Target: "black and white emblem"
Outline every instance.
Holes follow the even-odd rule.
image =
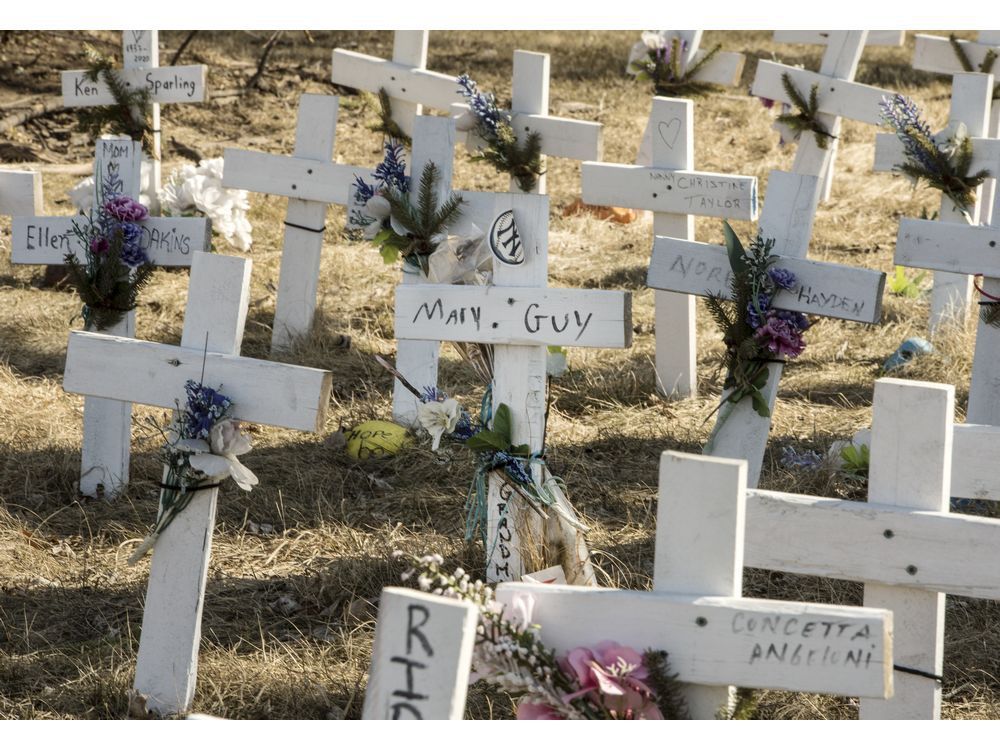
[[[489,239],[491,249],[496,258],[507,265],[518,265],[524,262],[524,254],[522,244],[514,219],[513,210],[507,210],[499,215],[494,222],[490,231]]]

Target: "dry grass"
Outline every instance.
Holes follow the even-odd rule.
[[[461,455],[439,459],[423,446],[386,460],[357,464],[344,455],[339,428],[391,415],[391,379],[371,361],[370,353],[393,354],[392,291],[397,275],[369,248],[343,244],[332,230],[327,236],[317,331],[288,360],[334,370],[335,382],[328,422],[319,436],[264,428],[248,463],[263,482],[250,496],[227,487],[222,493],[208,586],[196,710],[234,718],[357,717],[360,713],[379,590],[398,581],[390,550],[439,551],[455,564],[481,571],[482,551],[461,541],[463,505],[472,467]],[[79,304],[69,292],[39,288],[40,269],[11,267],[4,252],[0,269],[0,717],[123,717],[138,643],[146,569],[125,567],[124,558],[152,520],[159,472],[156,435],[143,421],[163,412],[137,407],[131,487],[116,504],[79,503],[73,489],[79,459],[82,400],[60,388],[67,331]],[[590,540],[607,585],[646,588],[651,582],[658,453],[664,449],[697,450],[709,431],[704,421],[718,394],[719,339],[703,314],[699,322],[699,399],[672,404],[654,396],[652,294],[642,286],[651,241],[649,225],[614,226],[586,217],[562,218],[559,209],[579,194],[579,165],[549,160],[551,284],[633,290],[636,345],[628,351],[571,351],[571,372],[554,386],[549,436],[551,464],[594,529]],[[783,445],[820,450],[867,424],[878,366],[906,336],[925,335],[926,303],[888,296],[884,326],[873,328],[824,320],[813,329],[806,354],[785,372],[761,486],[842,497],[862,497],[865,489],[828,473],[789,472],[777,463]],[[457,74],[467,70],[486,88],[507,96],[514,46],[552,53],[552,109],[604,122],[606,160],[631,162],[649,109],[649,97],[621,75],[634,32],[519,32],[483,33],[433,33],[429,67]],[[164,108],[164,133],[212,157],[230,144],[285,153],[291,151],[297,98],[303,91],[329,93],[329,49],[339,44],[386,56],[391,33],[286,34],[261,93],[197,106]],[[850,123],[844,130],[833,199],[817,217],[811,257],[890,271],[897,217],[935,208],[933,195],[911,192],[902,181],[870,174],[874,127]],[[949,598],[944,694],[946,717],[1000,718],[1000,639],[990,624],[998,615],[995,603]],[[697,100],[696,168],[758,175],[790,166],[793,152],[778,150],[767,112],[752,98],[731,92]],[[81,63],[84,38],[114,50],[117,34],[16,34],[0,60],[0,105],[32,92],[58,90],[56,70]],[[255,195],[252,302],[243,353],[267,356],[285,201]],[[913,94],[939,123],[947,112],[948,85],[910,69],[911,48],[868,50],[858,78]],[[208,63],[212,89],[233,88],[249,76],[264,33],[204,32],[185,59]],[[187,274],[160,272],[138,310],[138,337],[167,342],[179,341]],[[860,604],[858,585],[748,570],[747,595]],[[936,340],[937,353],[916,362],[903,376],[955,383],[960,411],[966,404],[973,337],[972,329]],[[78,163],[88,160],[91,145],[71,133],[71,117],[57,116],[7,136],[55,161]],[[846,718],[856,716],[855,701],[767,692],[759,715],[769,718]],[[336,155],[348,163],[375,163],[380,149],[355,96],[343,97]],[[816,68],[818,49],[774,45],[769,32],[709,33],[730,49]],[[457,187],[503,190],[504,180],[460,156],[455,162]],[[478,387],[456,358],[447,352],[440,381],[460,397],[474,399]],[[474,688],[467,713],[478,718],[511,716],[507,699]],[[68,175],[45,174],[46,213],[68,213]],[[721,240],[718,221],[698,220],[698,239]],[[181,35],[165,32],[166,59]],[[342,208],[327,223],[341,226]]]

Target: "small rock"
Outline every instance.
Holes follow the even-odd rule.
[[[272,609],[286,616],[289,616],[302,609],[302,605],[288,595],[282,595],[269,605]]]

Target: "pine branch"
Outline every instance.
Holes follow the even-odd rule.
[[[686,72],[684,77],[689,81],[706,65],[713,59],[722,48],[722,44],[718,44],[706,54],[690,68]]]
[[[668,652],[660,650],[647,650],[643,655],[643,664],[648,670],[648,683],[655,697],[656,703],[664,720],[673,720],[690,719],[689,708],[682,690],[682,685],[677,679],[677,673],[671,674],[669,669]]]
[[[412,146],[412,138],[406,134],[392,116],[391,100],[385,88],[380,88],[378,92],[379,112],[379,122],[368,127],[373,132],[381,133],[384,138],[403,144],[408,147]]]
[[[949,42],[961,66],[965,72],[975,72],[975,69],[972,64],[961,44],[954,33],[949,35]],[[989,72],[987,71],[979,71],[982,72]]]

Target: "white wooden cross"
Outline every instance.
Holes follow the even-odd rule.
[[[314,319],[327,208],[328,204],[348,205],[352,202],[354,176],[361,173],[367,177],[371,170],[332,162],[339,103],[337,96],[303,94],[300,100],[294,153],[291,157],[237,149],[225,149],[222,186],[288,197],[288,202],[271,345],[273,352],[288,350],[296,339],[309,333]]]
[[[691,77],[692,81],[715,84],[721,86],[736,86],[740,81],[745,63],[745,55],[738,53],[721,50]],[[669,32],[672,36],[680,39],[687,44],[683,69],[689,69],[709,54],[700,48],[703,30],[682,30]],[[654,165],[653,134],[654,118],[651,113],[642,137],[636,163],[642,165]]]
[[[651,167],[591,162],[582,164],[582,197],[585,202],[594,205],[614,205],[653,211],[653,236],[669,236],[694,240],[694,215],[753,221],[757,219],[757,178],[694,171],[694,104],[691,100],[654,97],[648,130],[653,133]],[[695,306],[694,297],[663,291],[654,291],[656,330],[656,369],[658,390],[670,397],[683,398],[695,396],[697,392]]]
[[[776,30],[773,34],[773,40],[778,43],[791,44],[805,44],[828,45],[834,37],[837,32],[829,31],[807,30]],[[902,30],[868,30],[865,46],[898,47],[905,45],[906,32]]]
[[[939,718],[943,648],[945,594],[1000,600],[1000,520],[948,512],[952,478],[954,386],[886,378],[875,382],[868,497],[868,503],[750,490],[747,500],[746,564],[756,567],[865,582],[864,604],[893,610],[896,695],[892,700],[861,700],[861,718],[929,719]],[[957,471],[960,444],[953,442]]]
[[[653,592],[506,582],[497,587],[497,600],[508,608],[517,595],[533,597],[532,621],[540,626],[539,639],[561,657],[575,647],[591,647],[610,639],[641,653],[647,649],[667,650],[670,669],[685,683],[684,690],[692,719],[710,719],[730,709],[731,685],[882,698],[892,696],[893,617],[889,611],[877,609],[741,598],[744,549],[744,500],[747,478],[745,461],[697,456],[668,451],[661,455]]]
[[[973,159],[970,174],[985,168],[996,175],[1000,164],[1000,141],[983,137],[986,133],[993,87],[993,75],[976,73],[962,73],[954,75],[949,122],[964,122],[972,139]],[[945,323],[952,322],[960,325],[965,320],[971,300],[972,278],[966,274],[937,271],[934,275],[929,326],[932,333]],[[895,133],[878,133],[876,143],[874,170],[886,172],[896,171],[896,166],[905,163],[904,148]],[[969,223],[958,206],[948,197],[942,193],[938,220],[945,223],[965,225]],[[978,224],[980,219],[982,185],[976,191],[976,199],[969,211],[972,225]]]
[[[783,75],[787,74],[798,92],[807,99],[814,84],[818,85],[819,122],[827,133],[839,137],[842,118],[876,124],[880,122],[880,104],[883,96],[892,96],[893,92],[884,89],[852,82],[869,32],[864,31],[832,31],[818,73],[764,60],[759,60],[751,90],[753,95],[792,105],[783,85]],[[830,140],[825,148],[819,148],[812,133],[807,131],[799,139],[792,171],[799,174],[819,175],[824,179],[822,198],[828,200],[838,144],[837,138]]]
[[[519,50],[514,50],[510,113],[512,129],[519,139],[525,138],[528,132],[537,132],[541,137],[541,148],[543,168],[546,155],[581,161],[601,159],[601,123],[552,116],[548,115],[549,105],[550,60],[549,54]],[[483,142],[472,129],[460,134],[468,150],[476,150]],[[546,194],[546,177],[543,173],[538,179],[532,193]],[[452,116],[459,117],[470,109],[467,104],[458,103],[451,106]],[[512,177],[509,188],[511,192],[522,192]]]
[[[382,590],[362,718],[380,720],[459,720],[463,718],[479,613],[474,604],[401,587],[387,587]]]
[[[948,38],[916,33],[914,38],[915,42],[914,55],[912,64],[914,69],[954,76],[965,71]],[[1000,56],[1000,31],[990,31],[984,30],[978,32],[978,42],[956,40],[975,69],[979,71],[989,51]],[[983,186],[980,216],[983,223],[991,223],[994,195],[996,187],[996,179],[989,179]],[[985,135],[990,138],[1000,138],[1000,105],[994,100],[990,115],[990,123]],[[999,71],[995,61],[988,72]]]
[[[0,215],[13,216],[32,216],[41,213],[43,206],[41,173],[31,171],[1,169],[0,174]]]
[[[206,97],[206,65],[159,67],[158,31],[142,30],[127,30],[122,32],[123,68],[119,73],[126,86],[149,90],[151,105],[153,195],[154,205],[161,186],[161,153],[160,104],[202,102]],[[113,104],[114,100],[104,80],[91,82],[83,69],[62,72],[62,84],[63,104],[68,107],[100,106]]]
[[[528,444],[532,452],[543,450],[546,406],[546,347],[551,345],[584,347],[621,348],[631,346],[631,293],[618,291],[547,289],[547,250],[548,198],[510,193],[473,193],[464,195],[477,202],[455,228],[460,234],[468,217],[487,213],[495,218],[486,230],[495,238],[493,286],[476,286],[421,284],[400,285],[396,290],[395,331],[398,338],[493,344],[494,373],[491,398],[495,408],[504,403],[511,409],[513,444]],[[535,538],[520,540],[518,536],[532,512],[510,504],[511,488],[492,475],[489,489],[488,566],[488,580],[516,579],[528,569],[542,567],[522,558],[522,550],[536,546]],[[412,382],[418,389],[434,383]],[[535,467],[536,480],[540,477],[539,467]]]
[[[64,381],[66,392],[170,409],[184,400],[184,385],[189,379],[220,390],[233,401],[231,416],[241,421],[315,432],[323,428],[333,374],[327,371],[243,357],[239,354],[248,307],[251,263],[248,259],[199,252],[194,257],[183,331],[179,346],[79,331],[70,333]],[[218,488],[197,492],[190,505],[164,530],[154,548],[137,660],[135,690],[146,698],[146,707],[161,714],[184,712],[190,707],[195,688],[202,611]]]
[[[128,480],[131,415],[131,405],[98,398],[85,398],[82,461],[79,491],[82,495],[112,497]],[[84,263],[85,251],[74,234],[74,223],[82,221],[80,217],[23,216],[14,218],[12,225],[12,263],[62,265],[66,253],[73,252]],[[209,249],[211,240],[210,222],[207,218],[152,217],[142,222],[144,247],[153,265],[169,267],[190,266],[197,255]],[[95,211],[100,199],[102,182],[109,169],[116,171],[123,183],[123,194],[139,200],[141,146],[127,138],[105,136],[98,139],[94,164],[95,192]],[[132,337],[135,332],[135,310],[127,312],[119,324],[103,332],[119,336]]]
[[[781,257],[775,267],[785,268],[796,275],[796,289],[778,292],[773,300],[774,308],[859,322],[874,323],[880,319],[885,274],[877,271],[806,260],[819,177],[772,171],[769,177],[767,197],[761,213],[759,232],[764,239],[775,239],[773,255]],[[725,247],[667,237],[656,237],[646,284],[651,288],[703,296],[710,294],[729,296],[730,266]],[[722,420],[714,434],[711,455],[747,459],[749,469],[748,484],[755,487],[759,478],[772,417],[763,417],[754,412],[749,396],[734,405],[726,402],[725,392],[718,420]],[[773,414],[783,364],[767,363],[768,377],[763,393]]]
[[[390,61],[364,54],[338,48],[332,51],[332,81],[336,84],[374,93],[384,88],[389,96],[394,120],[407,135],[412,135],[413,119],[422,112],[422,105],[447,112],[453,102],[459,99],[457,77],[426,70],[428,31],[395,31],[394,37],[393,59]]]

